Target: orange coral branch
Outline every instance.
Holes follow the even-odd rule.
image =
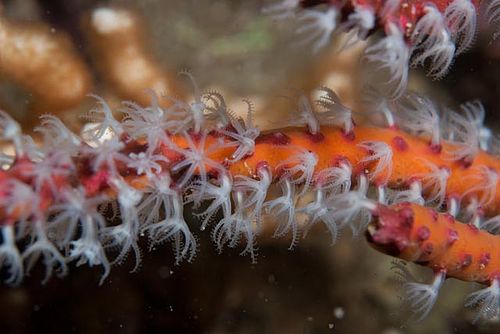
[[[500,236],[493,235],[470,224],[462,224],[448,214],[439,213],[432,209],[409,203],[402,203],[390,207],[380,206],[376,211],[376,217],[368,229],[368,239],[376,249],[393,256],[429,267],[437,271],[444,270],[447,276],[466,281],[482,283],[488,283],[500,278]]]

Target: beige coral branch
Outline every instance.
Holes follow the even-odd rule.
[[[159,94],[178,95],[179,93],[173,83],[173,76],[168,74],[152,56],[147,44],[146,34],[143,28],[144,23],[139,15],[128,9],[108,7],[102,7],[92,11],[86,21],[85,25],[95,66],[101,73],[107,85],[122,99],[135,101],[147,105],[151,99],[146,90],[151,89]]]
[[[79,104],[90,90],[91,80],[87,67],[78,55],[68,36],[64,33],[55,31],[45,24],[12,20],[5,17],[0,17],[0,75],[21,86],[34,96],[33,110],[47,112],[55,112],[73,107]]]

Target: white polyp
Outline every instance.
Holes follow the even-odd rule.
[[[237,148],[229,161],[232,162],[236,162],[240,160],[249,155],[253,154],[255,149],[255,139],[259,136],[260,132],[259,128],[254,125],[253,118],[253,107],[250,101],[244,100],[248,105],[247,118],[246,123],[239,119],[230,119],[231,124],[236,131],[222,130],[220,132],[225,135],[237,141],[225,145],[230,146],[237,146]]]
[[[234,213],[223,217],[214,228],[212,232],[212,237],[220,253],[226,244],[232,248],[236,247],[240,241],[243,235],[246,239],[246,247],[240,254],[248,254],[251,256],[252,262],[256,263],[255,244],[255,239],[256,231],[254,225],[253,215],[249,211],[244,202],[244,195],[242,191],[237,190],[233,192],[233,201],[235,205]]]
[[[358,179],[358,184],[356,189],[351,191],[335,195],[331,197],[331,203],[333,219],[335,220],[341,229],[348,225],[351,229],[353,233],[353,236],[357,236],[364,230],[371,220],[371,211],[376,210],[376,204],[367,198],[367,193],[369,185],[368,178],[364,175],[360,175]]]
[[[0,109],[0,139],[3,140],[12,141],[17,156],[23,156],[24,152],[22,140],[22,131],[20,125],[8,114],[4,111]]]
[[[112,136],[112,137],[108,139],[98,143],[96,147],[87,146],[83,146],[81,153],[88,154],[94,158],[91,161],[92,168],[94,172],[102,168],[107,168],[111,175],[118,176],[118,171],[116,167],[116,161],[122,161],[126,162],[127,156],[120,151],[125,147],[125,143],[116,136]]]
[[[314,179],[315,187],[320,188],[330,196],[341,193],[344,193],[349,191],[351,187],[352,169],[351,165],[347,162],[341,162],[338,167],[331,167],[321,170],[315,175]]]
[[[413,46],[412,55],[412,65],[423,65],[426,61],[430,61],[430,67],[427,74],[432,77],[438,79],[444,76],[447,72],[453,60],[455,52],[455,48],[441,13],[433,4],[427,3],[424,8],[425,14],[418,20],[412,33],[410,39]]]
[[[316,53],[328,44],[334,31],[337,26],[337,21],[339,14],[339,10],[331,5],[325,12],[318,10],[303,10],[298,16],[298,21],[300,25],[296,30],[296,34],[306,36],[299,41],[300,44],[314,43],[312,45],[312,51]]]
[[[112,263],[120,263],[124,261],[131,250],[134,252],[136,262],[132,271],[136,271],[140,265],[141,253],[137,243],[139,231],[139,219],[137,207],[142,197],[142,193],[128,185],[122,180],[117,179],[110,181],[118,195],[118,201],[120,209],[121,224],[114,226],[109,226],[101,230],[101,237],[105,248],[118,250],[118,254]]]
[[[392,159],[393,154],[392,150],[390,146],[383,142],[369,141],[364,141],[366,142],[361,142],[358,146],[370,152],[370,154],[362,159],[361,158],[360,164],[376,162],[376,166],[372,169],[370,177],[371,180],[375,180],[383,175],[384,178],[378,181],[383,184],[386,184],[392,173],[393,164]]]
[[[169,174],[163,172],[162,174],[154,175],[150,178],[147,186],[142,190],[143,194],[142,201],[138,204],[137,209],[141,224],[140,229],[141,234],[149,225],[159,222],[161,215],[172,216],[173,200],[177,195],[177,192],[171,188],[172,182]]]
[[[374,29],[376,16],[375,15],[374,10],[371,6],[361,6],[359,5],[355,7],[354,12],[349,15],[346,22],[340,25],[340,29],[348,34],[347,39],[342,48],[343,49],[349,48],[355,44],[360,40],[365,40],[370,30]]]
[[[47,153],[44,159],[34,164],[32,169],[22,172],[23,176],[33,177],[32,181],[36,193],[40,193],[43,186],[48,186],[53,196],[57,196],[58,191],[54,179],[57,177],[68,177],[76,168],[72,159],[63,151],[54,150],[54,151]]]
[[[404,95],[398,102],[398,106],[396,115],[397,125],[406,131],[413,135],[420,136],[422,135],[430,138],[430,143],[435,146],[439,145],[441,141],[441,136],[439,111],[435,104],[429,99],[416,93],[411,92]]]
[[[0,231],[3,241],[0,245],[0,269],[4,267],[8,267],[8,277],[4,282],[10,285],[16,285],[20,284],[23,278],[23,262],[20,254],[15,242],[14,227],[11,225],[0,226]]]
[[[414,176],[419,179],[422,185],[422,193],[426,195],[426,202],[428,205],[432,205],[438,208],[444,203],[446,197],[446,193],[447,181],[450,175],[450,171],[446,168],[441,168],[434,164],[426,160],[422,160],[429,169],[427,173],[418,174]]]
[[[338,127],[342,127],[345,133],[350,133],[353,129],[354,126],[352,118],[352,110],[342,104],[340,99],[334,91],[327,87],[320,87],[318,91],[325,93],[316,100],[316,104],[324,109],[324,111],[316,113],[315,116],[318,121],[320,125],[333,125]]]
[[[151,101],[149,107],[142,107],[132,102],[122,102],[125,108],[121,111],[124,115],[122,123],[127,132],[135,139],[146,139],[148,144],[148,150],[154,152],[160,143],[169,145],[173,145],[169,139],[168,133],[176,134],[185,130],[190,120],[187,116],[185,111],[182,109],[183,105],[179,101],[173,100],[173,106],[166,108],[160,106],[156,93],[152,91],[148,91]]]
[[[388,23],[386,26],[386,36],[368,47],[365,51],[363,59],[368,66],[365,71],[367,74],[376,73],[380,73],[381,77],[387,78],[387,82],[382,84],[378,83],[378,89],[382,94],[391,98],[396,98],[402,95],[407,86],[408,76],[408,65],[410,57],[410,51],[404,39],[403,32],[395,23]],[[376,78],[371,78],[374,85]]]
[[[109,106],[103,98],[99,96],[90,94],[89,96],[97,100],[98,106],[90,110],[86,117],[93,122],[97,123],[92,126],[88,127],[82,135],[89,141],[94,142],[100,142],[107,135],[106,131],[111,130],[114,136],[119,137],[124,133],[124,129],[121,123],[114,118],[113,113]]]
[[[298,239],[298,223],[296,219],[296,205],[295,186],[289,179],[285,178],[279,182],[282,192],[282,196],[267,202],[264,205],[268,213],[273,215],[279,223],[275,231],[274,236],[281,237],[291,231],[292,237],[292,241],[290,247],[290,249],[294,247]]]
[[[266,6],[261,10],[265,14],[271,15],[272,19],[281,20],[290,18],[294,16],[297,9],[301,0],[279,0],[271,4]]]
[[[171,240],[173,245],[177,264],[183,260],[192,261],[196,254],[197,246],[196,240],[190,230],[188,225],[184,219],[182,198],[180,194],[176,193],[171,198],[170,202],[171,206],[165,214],[164,218],[148,225],[145,229],[148,233],[151,243],[151,248],[168,240]]]
[[[471,0],[455,0],[449,4],[444,13],[446,24],[452,36],[452,38],[456,43],[458,47],[457,48],[456,54],[459,54],[465,51],[470,47],[474,40],[476,31],[476,17],[477,15],[475,7]]]
[[[91,216],[87,214],[82,217],[81,234],[80,239],[73,241],[69,244],[69,259],[78,259],[76,265],[79,266],[86,263],[90,266],[98,265],[102,265],[104,270],[103,274],[101,277],[100,284],[102,284],[105,278],[109,275],[110,269],[110,264],[107,258],[102,245],[98,238],[98,233],[97,228],[98,226]]]
[[[473,321],[476,322],[480,319],[496,321],[500,320],[500,279],[494,278],[491,282],[489,287],[486,288],[473,293],[467,297],[465,304],[466,307],[478,307],[478,313]]]
[[[336,222],[332,213],[333,208],[331,206],[328,199],[325,195],[325,190],[320,187],[318,187],[315,192],[314,200],[305,206],[297,210],[297,213],[302,213],[306,215],[307,219],[306,224],[304,228],[304,232],[303,236],[306,237],[307,233],[314,225],[322,221],[326,226],[331,236],[331,244],[334,244],[336,242],[338,235],[338,227]]]
[[[290,125],[295,126],[301,126],[306,125],[310,133],[314,135],[320,132],[320,123],[311,105],[307,96],[301,95],[298,99],[298,110],[299,112],[298,117],[294,116],[289,122]]]
[[[480,228],[482,218],[483,214],[481,212],[481,207],[476,197],[473,198],[472,197],[466,207],[462,210],[463,212],[461,216],[461,220],[462,222],[470,224],[478,228]]]
[[[447,148],[444,152],[446,154],[445,158],[451,160],[469,160],[474,158],[480,150],[480,142],[479,130],[475,119],[466,114],[465,116],[457,113],[451,110],[447,109],[444,115],[444,118],[442,123],[443,131],[443,137],[457,146],[456,148],[451,149]]]
[[[483,206],[487,206],[492,203],[495,199],[496,195],[497,186],[499,178],[497,171],[487,166],[482,165],[474,168],[476,171],[466,178],[472,185],[463,193],[461,199],[466,198],[472,196],[478,200],[478,205]]]
[[[385,0],[384,3],[380,12],[380,17],[393,17],[395,14],[398,9],[399,11],[400,5],[401,5],[400,0]]]
[[[385,124],[383,126],[393,127],[395,124],[394,112],[396,109],[399,100],[390,99],[383,95],[378,91],[371,85],[364,85],[362,93],[362,99],[363,107],[366,112],[368,117],[372,117],[374,113],[378,113],[382,115],[385,120]]]
[[[97,210],[98,206],[104,203],[108,200],[107,196],[103,195],[87,198],[83,186],[76,188],[72,188],[62,189],[60,198],[60,202],[51,206],[48,211],[53,218],[48,223],[48,234],[51,235],[50,239],[55,241],[60,248],[64,248],[68,246],[70,242],[76,234],[78,223],[84,224],[86,220],[90,219],[92,224],[96,225],[98,228],[102,228],[107,224],[104,218]]]
[[[448,201],[447,206],[447,210],[450,215],[455,218],[456,218],[459,212],[460,208],[460,203],[458,199],[454,198],[449,198]]]
[[[189,71],[183,71],[179,73],[186,76],[187,76],[191,82],[193,87],[193,93],[194,101],[186,106],[187,111],[191,113],[193,128],[194,133],[198,134],[202,129],[205,121],[204,114],[206,107],[205,103],[201,100],[203,99],[202,94],[193,76]]]
[[[41,126],[37,127],[33,130],[42,133],[44,141],[44,150],[57,148],[58,151],[62,151],[71,156],[78,154],[78,151],[83,141],[79,137],[66,127],[60,119],[52,115],[41,115],[40,120]]]
[[[191,191],[188,196],[188,201],[193,201],[195,207],[199,206],[204,201],[211,201],[209,206],[202,212],[195,215],[203,218],[201,230],[204,230],[208,224],[221,209],[223,217],[231,216],[231,202],[232,180],[228,174],[221,174],[216,181],[218,185],[211,183],[209,183],[205,186],[200,185],[196,180],[190,187]]]
[[[398,191],[391,197],[390,204],[393,204],[407,202],[415,203],[422,206],[426,203],[422,196],[422,187],[420,181],[415,181],[410,184],[409,189]]]
[[[386,201],[386,190],[385,186],[379,186],[376,188],[377,192],[377,199],[378,203],[383,204],[387,204]]]
[[[5,195],[4,195],[0,204],[0,208],[2,208],[9,217],[16,209],[23,208],[23,210],[19,210],[19,215],[16,217],[20,220],[27,220],[32,214],[34,209],[40,201],[40,197],[33,190],[30,186],[14,178],[3,181],[0,181],[1,188]],[[27,210],[24,208],[29,208],[32,210]]]
[[[476,100],[474,101],[470,101],[463,104],[460,107],[465,116],[467,120],[475,125],[478,136],[479,148],[486,151],[489,149],[490,143],[492,138],[492,134],[491,130],[484,126],[486,112],[484,107],[480,101]]]
[[[137,175],[141,175],[145,174],[150,179],[154,174],[158,174],[162,172],[162,167],[160,164],[160,162],[168,163],[169,161],[165,156],[158,154],[154,154],[149,150],[146,152],[134,153],[130,153],[127,159],[127,167],[135,169]]]
[[[228,108],[224,98],[222,94],[215,91],[211,91],[203,95],[203,99],[207,101],[206,106],[205,113],[205,117],[207,121],[215,123],[215,127],[218,129],[222,129],[231,124],[236,118],[235,114]],[[244,100],[249,106],[249,112],[252,111],[253,113],[253,107],[250,101]]]
[[[193,139],[189,133],[184,132],[182,136],[186,139],[188,146],[186,149],[180,149],[172,146],[172,149],[183,155],[183,159],[177,163],[170,169],[175,173],[179,172],[185,168],[187,169],[182,176],[177,182],[177,186],[181,188],[188,184],[192,178],[196,174],[200,179],[202,186],[208,183],[208,174],[207,167],[212,168],[219,172],[224,172],[224,168],[222,165],[208,157],[211,152],[219,147],[215,145],[206,149],[205,144],[208,135],[203,131],[200,138],[196,144],[194,143]]]
[[[479,228],[487,231],[495,235],[500,235],[500,215],[498,215],[491,218],[479,222]]]
[[[259,180],[240,175],[236,176],[233,187],[237,191],[243,192],[245,201],[242,206],[252,211],[257,225],[259,227],[262,220],[262,212],[266,197],[267,197],[267,192],[272,182],[272,178],[271,171],[267,168],[259,168],[257,172]]]
[[[25,268],[27,274],[35,264],[38,259],[42,256],[46,271],[43,283],[46,283],[51,276],[54,269],[58,269],[58,276],[65,276],[68,270],[65,257],[61,254],[48,238],[45,229],[45,221],[38,219],[34,222],[33,241],[23,252],[22,255],[23,260],[27,262]]]
[[[444,271],[435,272],[435,276],[431,284],[427,284],[408,282],[403,285],[404,293],[404,299],[408,302],[416,321],[421,321],[427,316],[433,307],[437,299],[439,291],[446,277],[446,273]]]
[[[297,153],[295,153],[288,159],[281,162],[277,166],[275,170],[282,171],[281,179],[289,179],[294,185],[303,184],[304,186],[301,194],[305,193],[311,184],[313,179],[315,168],[318,162],[318,156],[314,152],[298,147],[296,147]]]

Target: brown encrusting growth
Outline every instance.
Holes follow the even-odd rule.
[[[77,106],[91,90],[91,79],[86,65],[80,57],[66,34],[52,29],[44,23],[22,22],[0,16],[0,75],[21,86],[33,95],[35,99],[32,109],[38,112],[56,112]]]
[[[117,94],[120,99],[131,100],[145,105],[149,103],[150,97],[147,92],[149,88],[159,95],[167,93],[172,96],[179,96],[180,91],[178,85],[174,85],[174,75],[165,70],[154,57],[147,42],[148,40],[144,27],[143,19],[134,11],[122,8],[102,7],[93,10],[85,20],[84,26],[90,46],[90,50],[95,66],[103,77],[105,83]]]

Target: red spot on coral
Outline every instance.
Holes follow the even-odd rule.
[[[324,141],[325,137],[322,133],[319,132],[315,134],[313,134],[307,131],[308,137],[313,143],[319,143],[323,141]]]
[[[90,196],[96,193],[107,185],[109,174],[107,171],[102,170],[97,172],[90,177],[83,180],[82,179],[82,184],[84,185],[86,192],[86,194]]]
[[[434,245],[431,243],[425,243],[422,247],[422,249],[423,255],[427,256],[431,255],[434,250]]]
[[[485,253],[481,254],[478,261],[479,261],[479,264],[482,269],[488,265],[491,259],[491,257],[490,253]]]
[[[417,237],[419,241],[423,241],[428,239],[429,238],[431,234],[430,229],[426,226],[422,226],[417,229]]]
[[[333,159],[332,158],[331,166],[334,166],[339,167],[343,165],[345,165],[350,166],[350,162],[346,156],[342,155],[335,155]]]
[[[271,132],[273,133],[264,134],[256,138],[256,141],[255,139],[256,144],[262,144],[281,145],[285,145],[290,144],[291,140],[288,136],[280,132]]]
[[[479,229],[473,224],[467,224],[467,226],[471,232],[475,234],[479,233]]]
[[[198,142],[199,142],[202,136],[202,133],[200,132],[195,132],[192,130],[188,132],[190,133],[189,134],[193,140],[193,141]]]
[[[394,146],[397,150],[401,151],[405,151],[408,149],[408,145],[406,141],[403,138],[399,136],[395,136],[392,140]]]
[[[256,165],[256,169],[258,170],[263,169],[269,169],[269,163],[266,161],[259,161]]]
[[[470,168],[473,163],[474,158],[469,156],[457,161],[457,165],[458,163],[463,169],[467,169]]]
[[[473,258],[471,254],[463,254],[460,258],[460,267],[463,268],[470,266],[472,264]]]
[[[456,242],[459,238],[458,232],[457,231],[452,229],[448,229],[447,236],[447,244],[450,246]]]
[[[433,222],[437,222],[438,220],[439,215],[438,214],[434,209],[430,208],[428,210]]]
[[[450,224],[455,224],[455,219],[451,214],[447,213],[443,213],[442,215],[445,220]]]
[[[430,151],[435,154],[440,154],[442,150],[442,145],[440,144],[431,144],[433,143],[429,144]]]
[[[341,129],[342,137],[348,141],[354,141],[355,139],[355,135],[354,131],[344,132],[346,131],[342,130]]]

